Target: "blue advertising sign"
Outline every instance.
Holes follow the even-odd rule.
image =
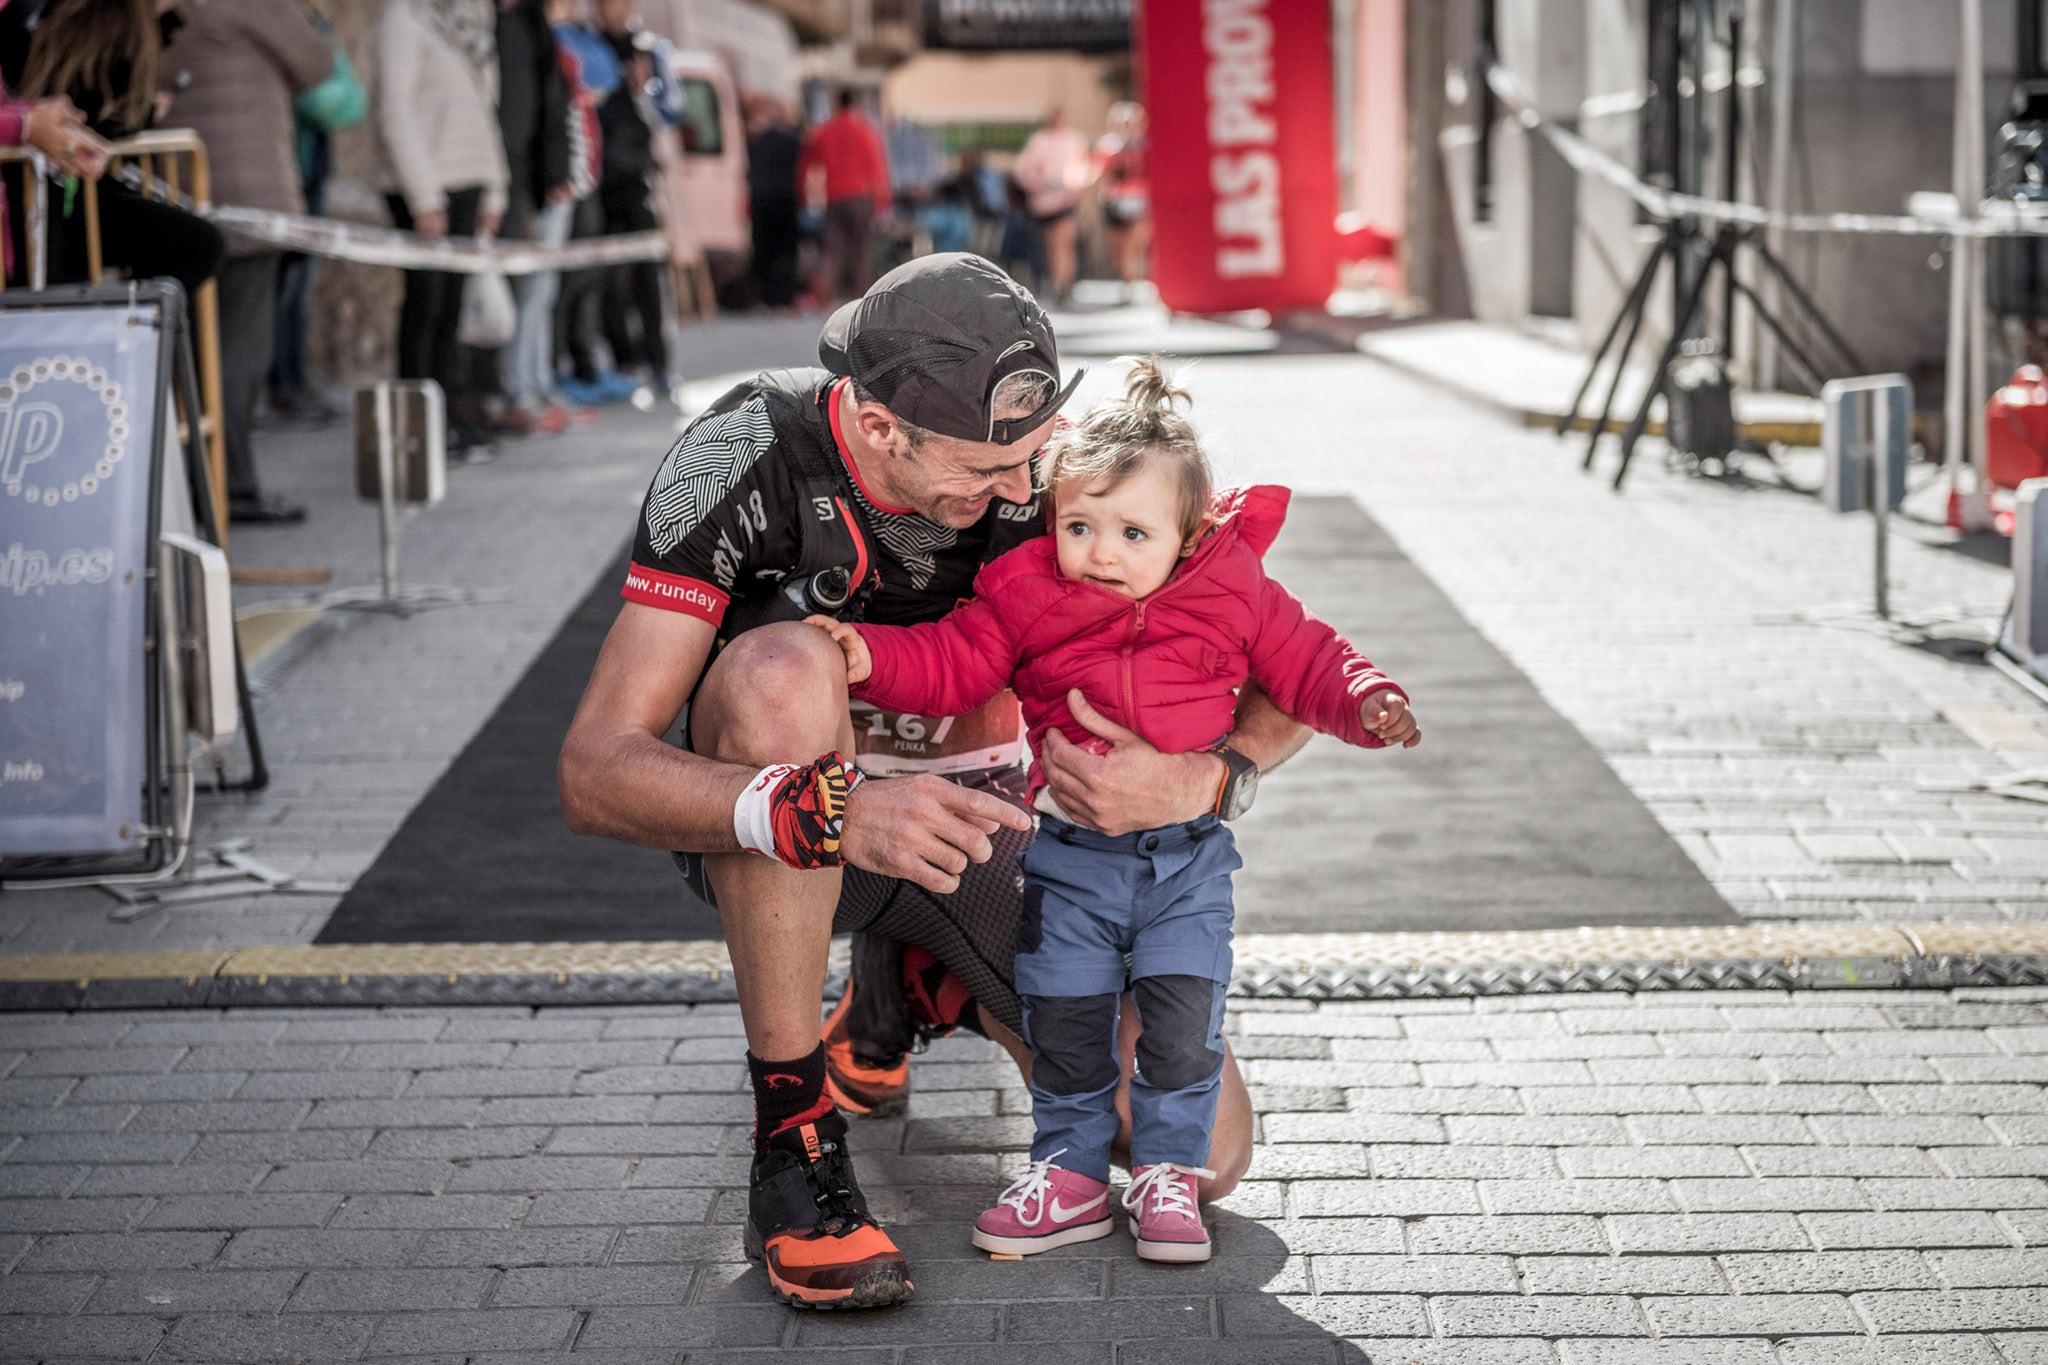
[[[0,856],[131,854],[145,846],[146,713],[152,660],[145,651],[159,350],[158,312],[152,307],[115,306],[0,312]]]

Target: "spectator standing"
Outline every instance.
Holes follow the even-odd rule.
[[[508,172],[496,115],[496,12],[491,0],[391,0],[379,22],[379,67],[373,104],[377,138],[384,159],[388,206],[396,226],[428,238],[494,235],[505,209]],[[479,422],[480,397],[468,378],[458,337],[464,276],[449,272],[408,270],[397,339],[398,376],[405,379],[435,379],[449,401],[451,455],[470,460],[489,458],[489,437]]]
[[[15,95],[37,101],[63,96],[82,113],[86,126],[99,138],[116,141],[144,129],[152,123],[163,44],[182,22],[174,10],[159,14],[154,0],[15,0],[0,7],[0,78]],[[114,181],[98,187],[102,261],[140,278],[175,277],[190,297],[220,268],[226,242],[218,229],[193,213],[141,196]],[[52,282],[76,282],[87,277],[86,242],[82,208],[66,213],[60,197],[50,217],[49,277]],[[8,208],[18,241],[22,205],[14,198]],[[17,253],[16,277],[26,269],[25,253]]]
[[[930,238],[930,250],[935,253],[957,253],[973,249],[976,223],[975,202],[978,191],[971,174],[964,168],[939,182],[933,189],[930,200],[918,212],[918,220]]]
[[[802,152],[802,140],[785,103],[770,96],[756,96],[749,102],[750,128],[747,150],[752,238],[752,267],[761,301],[770,308],[787,309],[794,305],[798,290],[799,223],[800,201],[798,168]]]
[[[571,238],[586,239],[603,235],[603,209],[596,193],[603,171],[602,106],[624,79],[611,46],[578,20],[579,0],[552,0],[551,10],[557,47],[569,78],[572,107],[571,172],[578,196],[571,215]],[[612,386],[616,376],[601,373],[595,356],[606,273],[602,268],[584,268],[562,274],[555,310],[555,367],[558,389],[581,408],[632,392]],[[566,356],[570,373],[562,376],[560,358]]]
[[[508,207],[504,235],[550,247],[566,243],[577,196],[571,182],[571,90],[543,0],[500,0],[497,30],[500,87],[498,113],[508,164]],[[569,412],[553,401],[553,311],[559,273],[544,270],[514,280],[518,319],[513,341],[500,351],[500,381],[509,402],[504,425],[517,432],[559,433],[570,424]]]
[[[294,152],[294,100],[327,80],[337,69],[333,48],[293,0],[208,0],[195,6],[168,59],[175,70],[179,122],[193,129],[206,144],[216,202],[288,214],[304,212],[304,204]],[[224,436],[229,519],[246,523],[293,523],[304,520],[305,508],[262,492],[252,448],[251,426],[272,358],[281,251],[254,239],[231,235],[217,281]]]
[[[1043,237],[1029,209],[1026,192],[1013,173],[1002,178],[1002,218],[999,239],[998,262],[1005,271],[1021,281],[1029,281],[1032,292],[1042,295],[1049,293]]]
[[[859,110],[855,93],[850,87],[839,92],[836,114],[810,132],[799,165],[799,181],[808,191],[814,175],[822,170],[825,213],[823,289],[835,302],[862,296],[872,281],[870,235],[874,216],[887,213],[891,206],[891,182],[886,154],[878,130]]]
[[[1045,124],[1028,139],[1012,170],[1025,196],[1027,210],[1038,229],[1043,245],[1046,267],[1056,302],[1068,301],[1077,275],[1078,205],[1092,178],[1089,144],[1083,134],[1070,126],[1063,108],[1053,107]]]
[[[269,382],[269,408],[275,416],[285,421],[327,426],[341,415],[312,385],[307,366],[308,307],[318,272],[319,257],[307,252],[285,252],[279,273],[277,310]],[[361,122],[367,113],[367,97],[344,49],[334,41],[331,20],[308,5],[306,15],[334,49],[335,69],[325,82],[296,99],[295,155],[305,213],[324,217],[326,183],[332,172],[331,133]]]
[[[961,153],[954,192],[967,203],[973,218],[969,250],[993,260],[1001,254],[1004,223],[1008,213],[1009,182],[1004,174],[988,164],[982,147],[969,147]]]
[[[1135,282],[1149,273],[1146,261],[1151,232],[1145,113],[1141,106],[1133,102],[1118,102],[1109,111],[1109,131],[1098,141],[1096,150],[1101,206],[1125,301],[1130,299]]]
[[[599,108],[603,139],[602,173],[598,193],[605,236],[656,230],[661,225],[652,202],[649,177],[654,168],[654,120],[651,90],[657,78],[655,45],[639,31],[637,0],[598,0],[599,31],[618,63],[624,79]],[[607,273],[604,319],[606,337],[616,368],[623,372],[641,371],[655,392],[666,395],[670,386],[665,320],[663,266],[657,261],[641,261],[611,267]]]

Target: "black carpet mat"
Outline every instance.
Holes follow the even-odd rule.
[[[606,634],[617,614],[628,560],[623,552],[600,573],[596,583],[477,734],[406,819],[371,868],[350,889],[315,939],[323,943],[661,940],[721,937],[716,911],[690,893],[667,853],[572,833],[566,828],[557,793],[556,764],[561,744]]]
[[[1323,737],[1263,784],[1257,807],[1238,827],[1247,868],[1239,875],[1239,932],[1510,929],[1595,924],[1731,923],[1737,919],[1697,868],[1575,729],[1488,643],[1375,523],[1347,498],[1299,498],[1268,563],[1272,571],[1413,693],[1426,741],[1414,751],[1362,753]],[[666,854],[568,833],[556,798],[555,765],[559,746],[619,600],[624,560],[615,561],[321,929],[320,943],[716,938],[717,915],[687,892]]]
[[[1237,881],[1240,931],[1466,930],[1740,922],[1710,882],[1591,746],[1475,628],[1375,522],[1347,498],[1295,498],[1286,529],[1267,558],[1268,569],[1411,693],[1425,741],[1414,750],[1361,752],[1321,735],[1261,787],[1257,806],[1238,826],[1246,868]]]

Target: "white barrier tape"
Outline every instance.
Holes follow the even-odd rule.
[[[289,250],[376,266],[466,274],[497,273],[512,276],[551,270],[573,270],[644,261],[666,261],[672,253],[665,235],[657,230],[578,240],[553,248],[474,237],[427,238],[414,233],[309,216],[229,206],[200,205],[188,195],[145,181],[137,167],[123,166],[115,177],[137,192],[209,219],[222,229]]]
[[[662,232],[650,231],[586,239],[551,248],[474,237],[426,238],[412,233],[317,218],[232,207],[194,209],[225,230],[294,251],[377,266],[471,274],[493,272],[512,276],[551,270],[573,270],[621,263],[667,260],[671,249]]]
[[[1687,217],[1802,233],[1837,233],[1990,238],[2048,236],[2048,204],[2033,212],[2026,204],[1992,200],[1981,207],[1980,216],[1966,221],[1951,217],[1830,213],[1822,214],[1777,212],[1753,205],[1672,192],[1647,184],[1619,162],[1540,114],[1531,106],[1511,74],[1497,65],[1487,70],[1488,85],[1521,125],[1541,134],[1574,170],[1595,176],[1627,194],[1650,215],[1665,220]]]

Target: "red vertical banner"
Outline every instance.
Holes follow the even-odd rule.
[[[1137,7],[1138,64],[1149,126],[1148,153],[1154,227],[1153,274],[1163,302],[1177,311],[1283,310],[1324,305],[1336,282],[1338,193],[1333,102],[1333,54],[1328,0],[1142,0]]]

